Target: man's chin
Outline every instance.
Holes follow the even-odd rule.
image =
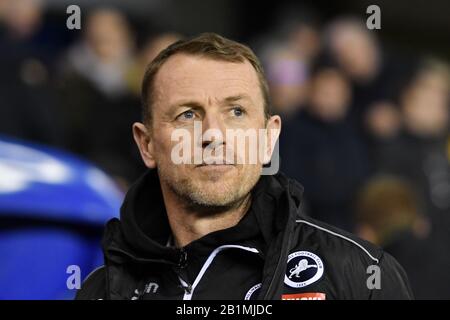
[[[223,194],[219,195],[204,195],[201,197],[196,197],[194,201],[192,203],[199,211],[206,210],[206,212],[214,213],[216,211],[218,212],[227,210],[235,206],[243,200],[243,198],[239,198],[235,196],[230,196],[230,194]]]
[[[208,180],[204,182],[202,180],[197,186],[193,188],[190,198],[195,202],[202,205],[214,207],[224,207],[232,205],[235,203],[238,197],[236,194],[240,187],[236,182],[228,181],[228,179],[220,179],[216,181]]]

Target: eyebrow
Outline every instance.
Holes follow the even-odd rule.
[[[246,94],[238,94],[240,95],[232,96],[228,97],[223,100],[227,103],[234,102],[241,100],[247,100],[251,101],[251,97]]]
[[[249,95],[242,93],[244,94],[240,94],[224,98],[221,102],[221,104],[226,104],[236,102],[242,100],[247,100],[251,102],[252,101]],[[194,100],[181,100],[173,105],[173,107],[178,107],[182,106],[194,108],[201,108],[203,104],[199,102]]]

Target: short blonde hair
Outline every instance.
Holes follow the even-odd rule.
[[[152,105],[153,84],[156,75],[161,67],[171,56],[181,53],[192,55],[201,56],[216,60],[223,61],[241,63],[247,61],[252,65],[256,72],[259,80],[264,103],[264,113],[267,120],[270,116],[270,111],[269,90],[262,66],[259,60],[250,48],[240,43],[225,38],[215,33],[204,33],[186,40],[182,40],[175,42],[159,53],[156,57],[147,67],[143,78],[141,91],[142,103],[142,115],[144,123],[151,123],[152,115],[151,109]]]

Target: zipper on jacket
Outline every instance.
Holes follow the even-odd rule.
[[[259,250],[255,249],[256,248],[247,247],[239,245],[223,245],[218,247],[210,253],[208,257],[199,272],[193,284],[190,284],[183,280],[180,276],[178,277],[183,288],[185,289],[185,293],[182,300],[192,300],[192,296],[197,286],[210,266],[217,255],[222,251],[228,249],[238,249],[254,253],[259,255]],[[186,259],[187,264],[187,252],[184,256]]]
[[[177,266],[179,269],[183,269],[186,268],[187,264],[187,251],[183,248],[182,248],[178,250],[180,250],[180,258]]]
[[[185,280],[186,279],[185,274],[183,271],[187,266],[188,260],[187,253],[186,249],[182,248],[179,249],[180,255],[180,256],[178,264],[173,268],[177,276],[180,283],[179,287],[183,289],[186,295],[187,294],[191,294],[192,290],[192,284]]]

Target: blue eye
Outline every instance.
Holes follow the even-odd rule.
[[[233,115],[237,117],[242,117],[244,114],[244,112],[242,108],[240,107],[234,107],[233,110]]]
[[[185,119],[193,119],[195,117],[195,113],[191,110],[188,110],[184,112],[178,116]]]

